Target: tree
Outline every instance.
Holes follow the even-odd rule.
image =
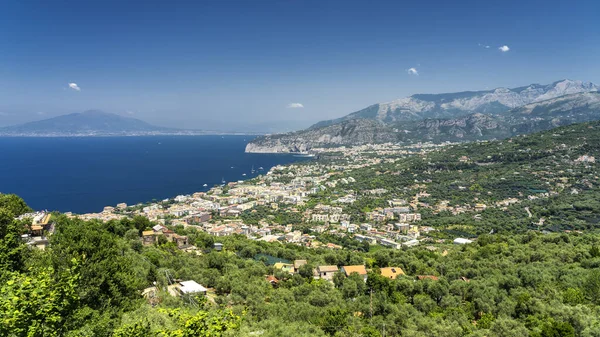
[[[135,260],[129,250],[131,249],[126,240],[119,238],[106,230],[99,223],[62,217],[57,220],[57,230],[51,238],[52,253],[50,257],[54,268],[58,270],[65,267],[65,263],[75,258],[80,262],[79,272],[81,285],[78,290],[82,303],[96,310],[110,305],[125,308],[131,304],[131,300],[139,297],[139,291],[146,283],[146,275],[133,272],[142,264]]]
[[[231,310],[210,312],[206,311],[199,311],[194,314],[175,309],[176,310],[162,310],[175,320],[177,328],[173,330],[165,330],[159,331],[159,335],[165,337],[218,337],[222,336],[224,332],[239,329],[241,320],[241,316],[234,314]]]
[[[299,271],[300,276],[301,276],[306,279],[312,279],[313,277],[313,266],[309,264],[305,264],[305,265],[300,266]]]
[[[573,327],[567,322],[561,322],[550,319],[550,321],[543,325],[539,337],[575,337],[575,332]]]
[[[22,222],[15,220],[13,214],[5,209],[0,208],[0,277],[3,271],[13,271],[20,270],[23,265],[24,255],[26,251],[26,246],[23,242],[20,235],[21,235],[24,229]]]
[[[19,216],[23,214],[31,212],[32,210],[24,201],[23,199],[13,194],[0,194],[0,209],[3,209],[13,214],[13,216]]]
[[[586,292],[588,298],[593,302],[600,305],[600,270],[594,270],[589,273],[586,282],[585,280],[584,288]]]
[[[332,336],[338,331],[344,330],[348,323],[348,314],[345,310],[336,307],[328,309],[321,321],[320,325],[322,330],[328,334]]]
[[[0,291],[0,336],[61,336],[65,331],[65,326],[76,306],[78,301],[77,289],[79,276],[77,272],[77,262],[72,260],[72,268],[66,269],[59,273],[50,267],[32,271],[30,275],[18,273],[12,273],[6,283],[1,286]]]

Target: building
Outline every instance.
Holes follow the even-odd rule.
[[[292,264],[285,263],[281,262],[277,262],[272,266],[276,269],[289,273],[294,273],[294,265]]]
[[[366,242],[372,245],[376,244],[376,239],[374,238],[359,234],[355,234],[354,237],[355,240],[362,242]]]
[[[315,269],[314,278],[319,279],[325,279],[331,281],[333,280],[333,277],[335,273],[339,270],[337,266],[333,265],[329,265],[327,266],[319,266]]]
[[[153,230],[149,230],[147,231],[143,231],[142,234],[142,243],[145,245],[151,245],[155,243],[156,241],[156,234]]]
[[[405,275],[404,271],[400,268],[398,267],[387,267],[385,268],[381,268],[380,271],[382,276],[391,279],[395,279],[400,275]]]
[[[381,245],[384,246],[396,249],[400,249],[401,248],[401,244],[392,240],[386,239],[381,239],[380,242]]]
[[[307,260],[294,260],[294,273],[298,273],[300,268],[300,267],[307,264]]]
[[[419,244],[419,240],[414,239],[403,243],[402,242],[402,246],[407,247],[413,247],[418,245]]]
[[[473,242],[474,241],[468,240],[470,239],[461,238],[458,238],[454,239],[453,243],[456,244],[469,244]]]
[[[364,265],[354,265],[352,266],[342,266],[341,269],[342,273],[344,273],[347,277],[354,273],[356,273],[362,277],[365,282],[367,278],[367,273],[366,269]]]
[[[183,281],[176,283],[173,287],[175,291],[179,293],[180,296],[187,295],[206,295],[207,289],[193,280]],[[171,295],[174,293],[170,291]]]

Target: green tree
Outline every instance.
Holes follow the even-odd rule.
[[[15,216],[19,216],[23,214],[31,212],[32,210],[24,201],[23,199],[13,194],[0,194],[0,209],[3,209],[11,213]]]
[[[0,336],[61,336],[65,331],[65,327],[78,303],[77,289],[78,285],[78,275],[76,271],[77,263],[72,260],[72,268],[66,269],[59,273],[50,267],[36,270],[29,275],[18,273],[12,273],[7,281],[0,288]]]
[[[22,269],[24,259],[24,255],[26,251],[26,246],[23,242],[20,235],[23,233],[24,229],[23,223],[14,219],[14,214],[5,209],[0,208],[0,278],[3,271],[14,271]]]

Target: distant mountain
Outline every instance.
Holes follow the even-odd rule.
[[[341,118],[318,123],[305,130],[286,134],[265,136],[254,139],[247,147],[247,152],[296,152],[296,148],[305,151],[313,147],[348,145],[357,145],[380,142],[457,141],[502,138],[521,133],[529,133],[571,123],[600,119],[598,100],[600,87],[590,82],[563,80],[547,85],[534,84],[513,89],[499,88],[494,90],[440,94],[419,94],[387,103],[376,104]],[[341,130],[353,127],[353,132],[342,134]],[[357,121],[369,121],[368,125]],[[370,136],[376,132],[379,136]]]
[[[95,110],[89,110],[81,113],[74,113],[13,126],[4,127],[0,128],[0,136],[124,136],[147,135],[190,135],[215,133],[195,130],[185,130],[155,126],[141,120]]]
[[[453,118],[472,113],[484,113],[491,114],[504,112],[524,105],[574,93],[598,91],[600,87],[590,82],[563,80],[547,85],[533,84],[528,86],[510,89],[506,88],[498,88],[493,90],[435,94],[419,94],[389,102],[376,104],[338,119],[319,122],[310,128],[316,128],[337,123],[344,120],[357,119],[369,119],[378,120],[385,123],[420,120],[428,118]]]

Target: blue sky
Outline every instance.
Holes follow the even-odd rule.
[[[438,93],[552,82],[564,78],[600,82],[600,38],[597,23],[600,6],[597,1],[356,1],[266,1],[140,1],[59,1],[4,0],[0,6],[0,126],[40,119],[62,114],[97,109],[140,118],[158,125],[194,128],[219,128],[274,124],[306,125],[319,120],[342,116],[374,103],[388,101],[417,93]],[[303,107],[290,108],[290,103],[300,103]],[[69,87],[69,83],[76,83],[80,91]],[[504,52],[498,48],[505,45],[511,49]],[[409,68],[415,68],[418,74],[409,74]]]

